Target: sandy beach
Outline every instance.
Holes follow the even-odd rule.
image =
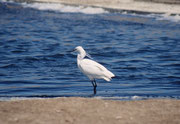
[[[180,1],[178,0],[14,0],[17,1],[24,2],[22,1],[31,2],[44,2],[69,4],[76,5],[80,5],[91,6],[107,8],[112,9],[128,10],[135,11],[146,12],[159,13],[176,14],[180,14]]]
[[[0,123],[3,124],[86,124],[84,123],[91,124],[143,124],[147,123],[156,124],[180,124],[180,100],[161,99],[157,99],[134,101],[118,101],[106,100],[91,98],[53,98],[51,99],[36,99],[26,100],[4,101],[0,101]]]

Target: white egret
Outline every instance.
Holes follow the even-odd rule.
[[[103,79],[107,81],[110,81],[112,77],[116,76],[102,65],[90,59],[85,59],[85,55],[86,56],[90,58],[89,54],[87,54],[85,50],[80,46],[77,46],[74,51],[77,51],[78,52],[77,59],[77,63],[78,67],[82,73],[88,77],[92,83],[92,84],[94,88],[94,94],[96,94],[96,90],[97,84],[95,80],[96,79]]]

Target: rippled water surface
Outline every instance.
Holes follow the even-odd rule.
[[[173,21],[172,17],[166,18],[162,15],[130,13],[113,13],[101,8],[90,8],[63,6],[63,9],[56,8],[49,4],[43,5],[44,8],[40,8],[40,4],[27,4],[23,3],[19,4],[10,2],[0,2],[0,97],[47,97],[70,96],[91,96],[93,93],[93,88],[87,77],[84,76],[79,70],[76,63],[76,54],[68,52],[79,45],[83,46],[88,53],[97,61],[105,66],[117,76],[110,83],[103,80],[97,80],[98,84],[96,96],[105,97],[130,97],[134,96],[147,97],[171,97],[180,98],[180,20]],[[88,13],[93,11],[95,13]]]

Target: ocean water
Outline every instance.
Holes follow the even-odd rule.
[[[13,98],[32,98],[67,97],[74,96],[119,99],[166,98],[180,98],[180,16],[178,15],[130,12],[126,11],[113,11],[101,8],[78,6],[73,6],[49,3],[19,3],[1,0],[0,3],[0,99]],[[84,47],[87,52],[92,56],[94,60],[102,64],[115,74],[116,76],[110,83],[103,80],[97,80],[97,94],[93,96],[93,88],[91,83],[88,78],[81,73],[78,68],[76,62],[76,54],[69,52],[79,45]]]

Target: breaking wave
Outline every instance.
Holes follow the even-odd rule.
[[[23,2],[25,3],[17,3],[19,4],[26,8],[31,8],[44,11],[51,11],[67,13],[75,13],[92,14],[99,14],[112,13],[116,12],[114,13],[126,14],[131,15],[144,17],[153,18],[156,20],[162,20],[174,22],[180,22],[180,14],[174,14],[168,13],[160,14],[145,12],[141,12],[133,10],[123,10],[111,9],[96,7],[89,6],[85,6],[79,5],[80,6],[71,5],[67,5],[59,3],[39,3],[37,2],[29,3]],[[1,2],[16,3],[10,0],[0,0],[0,2]]]
[[[88,7],[90,6],[84,7],[86,6],[74,6],[66,5],[58,3],[29,3],[31,4],[27,3],[26,3],[21,4],[25,7],[28,7],[40,10],[47,10],[61,12],[77,13],[92,14],[100,14],[107,13],[107,11],[102,8]]]

